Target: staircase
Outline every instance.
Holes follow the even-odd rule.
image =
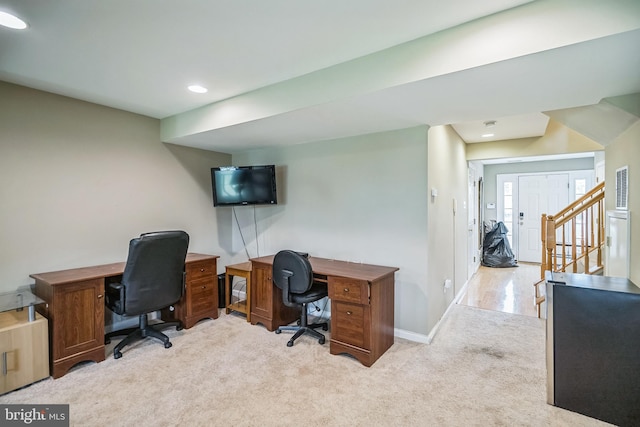
[[[534,284],[535,290],[535,301],[538,317],[541,317],[541,305],[545,300],[545,296],[540,293],[540,285],[544,283],[545,271],[593,274],[601,274],[603,270],[603,253],[605,236],[604,229],[604,180],[582,197],[554,215],[542,214],[541,223],[542,255],[541,270],[541,280]]]

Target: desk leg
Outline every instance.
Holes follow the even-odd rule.
[[[249,274],[245,276],[246,284],[245,288],[246,296],[246,321],[249,322],[251,321],[251,303],[250,305],[251,299],[250,285],[251,279],[251,275],[249,272]]]
[[[226,272],[225,277],[225,313],[228,314],[231,312],[230,308],[229,308],[231,300],[231,285],[233,280],[233,276],[227,273]]]

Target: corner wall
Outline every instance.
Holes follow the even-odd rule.
[[[467,229],[468,215],[467,203],[468,193],[468,168],[466,158],[466,145],[451,126],[437,126],[429,129],[428,158],[428,238],[427,245],[428,299],[427,310],[428,322],[433,328],[466,283],[467,275],[468,233]],[[444,282],[448,279],[452,280],[453,286],[449,289],[444,289]],[[437,197],[430,196],[432,189],[437,190]]]

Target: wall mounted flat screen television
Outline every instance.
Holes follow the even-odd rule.
[[[213,200],[214,206],[239,206],[246,205],[277,204],[277,195],[275,171],[275,165],[265,165],[261,166],[234,166],[216,167],[211,169]]]

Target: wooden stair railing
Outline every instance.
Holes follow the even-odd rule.
[[[538,318],[540,317],[541,305],[546,299],[540,292],[539,285],[544,282],[545,271],[597,274],[603,270],[603,252],[605,236],[604,229],[604,180],[583,196],[556,214],[552,215],[542,214],[541,223],[542,254],[541,271],[541,280],[534,284],[535,290],[535,303],[537,307]]]

